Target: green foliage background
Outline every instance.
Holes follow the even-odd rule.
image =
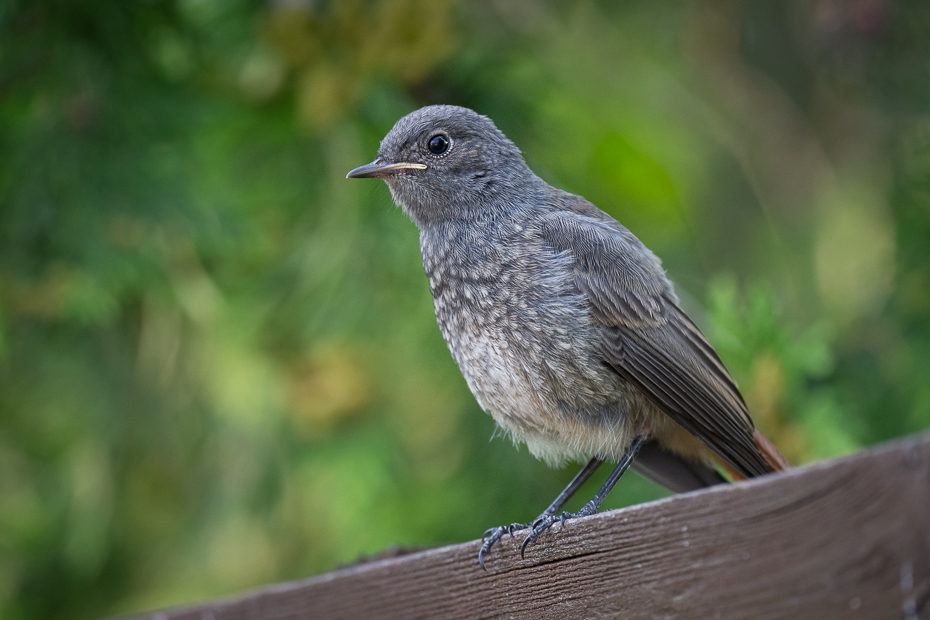
[[[551,183],[587,197],[622,221],[662,257],[689,311],[706,331],[739,382],[759,426],[797,463],[834,456],[930,426],[930,36],[930,4],[916,0],[719,1],[692,3],[397,0],[247,2],[243,0],[8,0],[0,5],[0,618],[91,618],[223,595],[248,587],[315,574],[394,545],[435,545],[474,539],[488,526],[534,517],[575,472],[550,470],[499,438],[469,393],[439,335],[419,257],[416,228],[394,207],[383,183],[344,180],[347,170],[373,159],[379,140],[399,117],[426,103],[464,104],[490,116],[523,150],[531,167]],[[663,491],[631,474],[609,499],[611,508],[659,497]]]

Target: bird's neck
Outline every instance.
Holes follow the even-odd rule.
[[[429,232],[450,226],[463,227],[492,225],[499,219],[512,218],[515,211],[525,212],[540,208],[544,204],[547,184],[525,167],[520,175],[512,170],[499,170],[468,183],[459,179],[451,180],[439,191],[432,187],[420,187],[400,181],[388,183],[395,201],[422,231]]]

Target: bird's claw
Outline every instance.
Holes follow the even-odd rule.
[[[525,550],[529,543],[537,541],[541,533],[542,533],[557,522],[563,527],[567,519],[589,516],[597,512],[597,507],[590,503],[585,505],[582,509],[575,513],[563,512],[559,515],[542,515],[531,524],[532,530],[522,543],[520,550],[521,558],[525,557]]]
[[[484,564],[484,557],[490,550],[494,543],[506,534],[512,537],[514,532],[525,529],[531,529],[530,534],[523,540],[520,550],[521,558],[525,557],[525,550],[529,543],[534,542],[539,538],[540,534],[557,522],[564,526],[566,519],[589,516],[597,512],[598,504],[590,502],[576,513],[564,512],[557,515],[545,511],[531,523],[513,523],[507,526],[501,526],[487,529],[482,536],[482,545],[479,551],[478,560],[482,569],[487,570]]]
[[[489,528],[482,534],[482,543],[489,537],[494,537],[495,542],[497,540],[505,534],[512,536],[515,531],[532,527],[532,524],[524,523],[513,523],[509,525]]]
[[[535,526],[535,521],[533,524],[525,523],[512,523],[509,525],[490,528],[483,533],[482,540],[482,545],[479,551],[478,558],[479,563],[482,569],[487,570],[484,564],[484,556],[488,553],[495,542],[496,542],[506,534],[512,537],[514,532]]]
[[[529,543],[534,542],[538,539],[540,534],[557,522],[564,525],[564,522],[570,515],[564,511],[561,515],[548,515],[542,516],[532,523],[532,532],[523,540],[520,549],[521,558],[525,558],[525,550]]]

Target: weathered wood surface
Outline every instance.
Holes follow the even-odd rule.
[[[139,616],[156,620],[209,620],[303,618],[670,618],[835,619],[930,619],[930,436],[925,434],[850,457],[751,481],[688,494],[556,525],[520,560],[517,537],[495,547],[487,561],[488,573],[476,564],[477,541],[361,565],[301,581],[269,587],[237,598]]]

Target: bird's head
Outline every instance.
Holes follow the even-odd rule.
[[[518,148],[486,117],[466,108],[446,105],[423,107],[400,119],[381,142],[377,157],[373,162],[350,171],[346,178],[382,178],[388,185],[394,199],[420,228],[438,222],[485,217],[495,210],[505,210],[519,200],[537,179],[525,164]]]

